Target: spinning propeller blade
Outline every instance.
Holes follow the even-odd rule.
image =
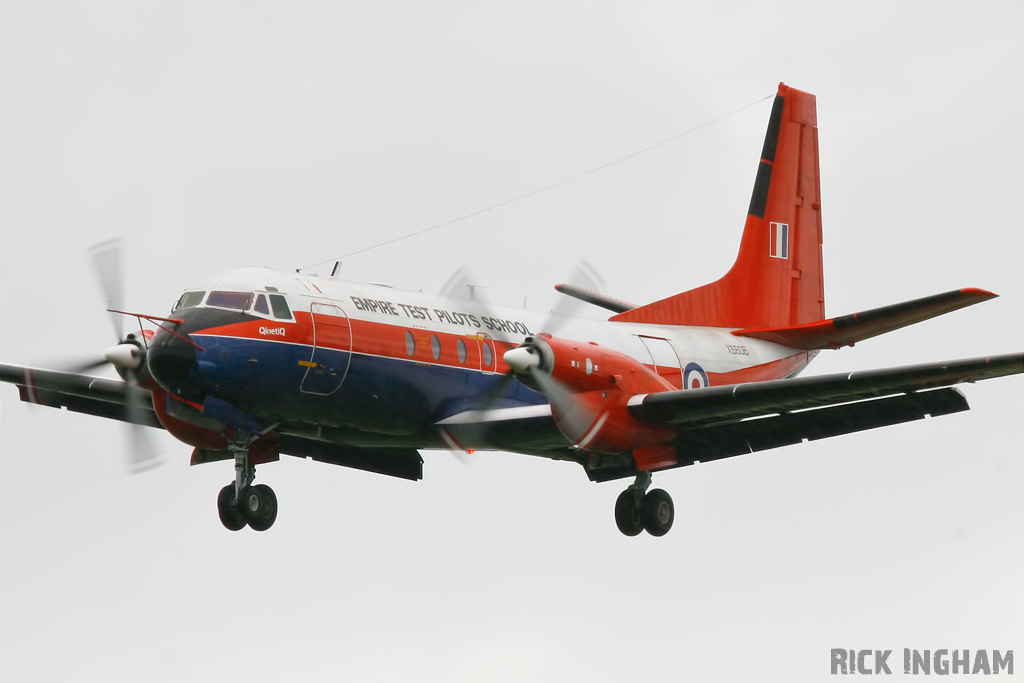
[[[579,442],[594,423],[597,417],[590,407],[576,398],[570,389],[546,372],[540,371],[533,371],[532,376],[541,389],[549,399],[553,410],[559,416],[559,426],[565,435],[575,442]]]
[[[126,407],[129,421],[128,434],[127,471],[131,474],[137,474],[159,466],[163,461],[146,432],[147,427],[142,424],[146,408],[141,404],[138,392],[132,390],[139,389],[135,371],[129,369],[126,373],[126,381],[129,385],[128,400]]]
[[[562,295],[558,299],[549,316],[541,327],[539,331],[554,335],[556,330],[562,326],[567,318],[571,317],[575,311],[579,310],[584,305],[581,301],[569,296]],[[599,292],[605,290],[605,282],[592,265],[581,259],[574,268],[569,278],[565,283],[576,287],[594,292]]]
[[[513,380],[520,379],[546,395],[565,435],[576,443],[581,440],[597,419],[596,413],[590,406],[576,398],[573,391],[551,376],[551,367],[545,367],[541,345],[548,345],[535,335],[504,354],[503,358],[510,370],[488,389],[473,409],[483,411],[494,409],[506,394]],[[475,299],[476,289],[483,287],[475,283],[469,267],[462,266],[448,280],[440,292],[444,297],[473,301],[488,315],[487,305]],[[561,295],[539,331],[551,335],[567,320],[582,302],[571,297]],[[575,268],[567,282],[577,287],[597,292],[604,289],[604,283],[594,268],[582,260]],[[478,442],[484,442],[488,429],[487,423],[481,423],[473,433]],[[464,462],[462,452],[455,455]]]
[[[152,468],[162,463],[159,454],[145,430],[147,408],[143,404],[140,394],[139,373],[145,371],[147,361],[145,348],[132,340],[142,337],[133,335],[126,339],[124,335],[122,315],[111,311],[110,315],[116,339],[118,343],[106,350],[103,361],[93,361],[77,366],[76,370],[83,371],[96,368],[108,363],[115,367],[128,385],[126,411],[128,421],[127,472],[138,473]],[[114,238],[96,244],[89,248],[89,252],[94,271],[104,296],[106,311],[125,310],[122,261],[122,239]]]
[[[105,300],[106,310],[124,310],[122,258],[122,242],[118,237],[95,244],[89,250],[95,274],[103,292]],[[110,313],[112,323],[117,341],[123,340],[123,322],[121,316],[115,313]]]
[[[71,361],[63,363],[59,363],[53,368],[59,371],[75,374],[82,374],[109,364],[107,359],[103,358],[98,360],[78,361]]]

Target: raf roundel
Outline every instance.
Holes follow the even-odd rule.
[[[687,364],[684,371],[683,384],[683,389],[694,389],[708,387],[709,383],[708,376],[701,366],[696,363],[692,362]]]

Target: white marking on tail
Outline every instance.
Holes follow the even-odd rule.
[[[774,258],[788,259],[788,224],[782,223],[770,222],[770,242],[771,246],[770,251],[770,256]]]

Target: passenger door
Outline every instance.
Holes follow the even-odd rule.
[[[311,313],[314,346],[310,360],[302,363],[307,368],[300,388],[303,393],[326,395],[334,393],[341,385],[347,373],[351,359],[352,339],[350,324],[346,314],[339,306],[330,303],[312,302]]]
[[[655,372],[675,387],[682,388],[682,375],[679,357],[668,339],[639,335],[639,338],[649,352],[655,366]]]

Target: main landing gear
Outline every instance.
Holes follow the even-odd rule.
[[[650,472],[640,472],[634,483],[619,495],[615,504],[615,522],[620,531],[627,536],[636,536],[645,530],[653,536],[663,536],[671,529],[674,519],[674,506],[670,495],[662,489],[647,490],[653,481]]]
[[[229,449],[234,455],[236,476],[235,481],[221,489],[217,501],[220,520],[225,527],[232,531],[239,531],[247,525],[257,531],[264,531],[270,528],[276,519],[278,507],[276,495],[270,487],[262,484],[256,485],[251,484],[255,478],[255,467],[249,464],[248,459],[249,437],[244,433],[239,433],[231,442]]]

